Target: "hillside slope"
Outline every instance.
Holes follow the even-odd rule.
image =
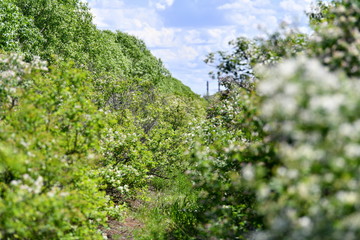
[[[159,59],[153,56],[142,41],[125,33],[98,30],[92,22],[92,17],[86,5],[79,0],[2,0],[0,4],[0,24],[0,42],[0,162],[0,239],[103,239],[103,234],[99,229],[105,228],[109,219],[122,220],[126,215],[127,203],[142,196],[157,182],[172,178],[186,171],[188,154],[195,141],[193,131],[196,123],[204,117],[204,101],[179,81],[174,79]]]

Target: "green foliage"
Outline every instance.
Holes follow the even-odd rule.
[[[136,239],[196,239],[193,237],[197,235],[196,225],[197,221],[196,214],[199,208],[196,201],[197,196],[197,192],[192,189],[190,179],[185,175],[180,172],[175,178],[170,180],[158,179],[158,186],[162,186],[155,192],[153,192],[148,195],[149,200],[139,211],[139,215],[144,221],[144,227],[136,233]]]
[[[10,0],[5,0],[0,2],[0,48],[6,51],[22,51],[27,54],[34,53],[38,51],[39,47],[43,42],[44,40],[40,32],[36,27],[34,22],[31,18],[24,16],[19,8]]]
[[[125,56],[131,61],[131,67],[130,72],[131,76],[140,78],[145,79],[152,79],[155,84],[163,78],[171,75],[164,67],[160,59],[155,58],[147,48],[143,41],[135,37],[118,31],[116,34],[116,43],[120,44],[124,49]]]
[[[99,225],[105,224],[106,216],[105,208],[110,204],[105,196],[97,188],[98,180],[88,175],[88,171],[93,166],[99,141],[99,129],[102,125],[100,118],[90,100],[84,96],[83,92],[91,92],[83,81],[86,77],[85,73],[65,65],[51,70],[47,73],[44,63],[37,60],[26,64],[19,55],[1,55],[1,64],[2,71],[1,78],[3,84],[1,94],[2,101],[0,141],[1,148],[0,179],[1,189],[0,212],[0,234],[2,239],[23,239],[46,238],[56,239],[74,237],[82,238],[92,235],[96,239],[101,239],[101,234],[96,230]]]
[[[99,93],[98,99],[107,98],[110,90],[112,92],[112,87],[122,80],[128,75],[131,66],[130,61],[125,55],[123,47],[116,42],[116,38],[115,34],[109,31],[101,31],[97,30],[92,33],[91,38],[87,44],[87,48],[82,52],[84,56],[89,56],[89,60],[86,64],[81,66],[93,73],[97,81],[94,84],[97,86]]]
[[[4,43],[0,46],[5,50],[15,50],[20,51],[34,55],[38,55],[43,59],[51,62],[54,61],[54,54],[66,60],[73,60],[77,66],[89,70],[93,73],[105,83],[117,81],[122,78],[139,78],[150,80],[154,83],[158,83],[162,79],[170,76],[169,72],[164,68],[161,61],[153,56],[142,41],[134,37],[119,31],[115,33],[108,31],[98,31],[92,21],[92,17],[86,5],[79,0],[65,1],[56,0],[50,1],[16,0],[2,2],[4,6],[0,9],[5,13],[1,14],[4,21],[10,23],[2,25],[5,38],[0,40]]]
[[[263,147],[263,141],[262,122],[259,117],[257,107],[259,98],[254,92],[250,93],[243,89],[233,88],[233,90],[220,97],[209,106],[207,113],[207,119],[203,124],[199,133],[203,138],[203,145],[196,148],[193,154],[194,166],[189,174],[194,182],[194,188],[199,192],[198,203],[202,208],[197,212],[199,239],[246,239],[249,233],[261,227],[261,218],[255,211],[256,196],[253,189],[242,181],[241,177],[242,173],[247,171],[247,165],[253,165],[261,161],[265,164],[270,165],[266,157],[271,153],[271,148]]]
[[[67,59],[75,60],[80,65],[86,62],[89,44],[94,36],[95,27],[92,23],[92,17],[86,5],[80,1],[76,0],[63,1],[59,0],[53,0],[49,1],[45,0],[13,0],[12,2],[17,6],[25,17],[31,19],[45,41],[37,46],[40,51],[31,53],[41,56],[45,60],[52,60],[52,55],[55,54]]]
[[[6,51],[18,51],[26,54],[28,60],[36,56],[40,56],[42,60],[46,60],[50,63],[56,62],[58,58],[68,61],[74,61],[77,67],[88,70],[94,75],[97,97],[93,99],[101,109],[110,102],[117,102],[118,95],[126,93],[129,89],[125,89],[131,84],[123,83],[128,81],[134,84],[140,80],[148,85],[144,88],[158,88],[162,93],[175,94],[186,98],[190,96],[195,99],[200,99],[181,83],[171,77],[169,73],[160,60],[154,57],[142,41],[133,36],[118,31],[114,33],[109,31],[98,31],[92,21],[92,17],[87,5],[78,0],[65,1],[55,0],[50,1],[24,0],[7,0],[1,2],[0,15],[1,20],[0,31],[0,48]]]
[[[216,73],[210,71],[210,76],[214,79],[218,79],[221,85],[225,86],[227,89],[231,89],[236,86],[246,89],[248,91],[253,91],[255,80],[257,76],[254,72],[254,67],[257,65],[267,65],[276,63],[282,59],[285,58],[294,56],[305,50],[307,46],[308,38],[306,34],[301,33],[297,30],[288,28],[286,25],[282,25],[280,30],[271,34],[267,34],[266,38],[261,38],[249,39],[242,37],[240,37],[228,44],[233,48],[231,52],[219,51],[214,53],[210,53],[205,60],[205,63],[212,65],[217,69]]]
[[[170,95],[170,94],[185,98],[189,98],[193,100],[200,100],[199,96],[193,92],[192,92],[190,88],[181,83],[182,82],[177,79],[172,77],[164,77],[166,78],[161,78],[157,84],[157,88],[158,88],[160,92]]]
[[[263,64],[269,65],[270,64],[274,64],[283,60],[283,59],[290,58],[296,56],[304,51],[308,48],[309,42],[309,36],[301,32],[296,28],[292,28],[285,24],[282,24],[279,29],[279,30],[271,34],[267,34],[265,38],[257,38],[255,39],[257,43],[258,47],[256,54],[252,54],[252,66]]]

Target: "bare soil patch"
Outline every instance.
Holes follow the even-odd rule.
[[[108,229],[103,229],[104,234],[105,233],[109,240],[133,240],[134,238],[134,231],[142,227],[143,224],[134,218],[133,217],[129,217],[127,218],[121,222],[113,219],[109,219],[108,223],[109,227]]]

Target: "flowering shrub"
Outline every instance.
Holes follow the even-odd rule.
[[[25,75],[31,73],[31,71],[39,70],[46,71],[47,69],[46,63],[41,61],[38,57],[35,57],[33,61],[29,63],[23,61],[23,57],[21,55],[13,53],[8,55],[2,54],[0,56],[0,78],[1,82],[0,89],[0,107],[1,111],[5,111],[14,107],[17,103],[18,96],[22,90],[28,89],[32,83],[32,79],[24,78]]]
[[[330,5],[324,5],[320,12],[323,16],[320,22],[313,25],[315,32],[315,38],[312,44],[312,48],[310,50],[310,55],[321,59],[322,63],[328,66],[332,70],[342,69],[348,76],[353,76],[360,77],[360,71],[359,63],[360,53],[360,40],[359,25],[358,23],[360,19],[360,2],[353,0],[336,0]]]
[[[98,146],[101,123],[99,115],[89,99],[83,93],[87,92],[91,97],[91,90],[82,83],[87,74],[67,66],[60,66],[47,72],[46,65],[36,59],[30,63],[25,63],[19,55],[3,54],[0,58],[0,65],[2,70],[1,79],[0,165],[0,239],[35,239],[86,238],[91,235],[95,239],[101,239],[102,235],[97,230],[98,226],[105,224],[107,211],[112,206],[108,199],[97,187],[99,181],[88,174],[98,157],[96,153]]]
[[[331,239],[357,239],[359,235],[359,193],[360,182],[358,178],[360,149],[359,144],[359,119],[360,99],[356,90],[360,87],[359,81],[348,79],[340,74],[332,74],[316,60],[304,58],[300,58],[293,60],[289,60],[274,68],[268,70],[265,75],[265,80],[260,83],[259,90],[265,98],[261,108],[262,116],[268,120],[265,127],[270,134],[271,139],[277,143],[277,156],[279,160],[277,166],[272,169],[272,176],[264,182],[260,183],[257,195],[259,203],[259,209],[265,217],[266,223],[266,230],[259,234],[255,239],[321,239],[325,234]]]
[[[136,194],[148,188],[154,178],[167,179],[173,178],[175,173],[184,172],[187,168],[186,155],[195,138],[191,133],[194,120],[194,115],[198,117],[202,114],[202,106],[193,99],[194,104],[190,107],[185,101],[189,99],[160,94],[147,86],[153,86],[147,81],[135,80],[122,83],[123,95],[119,95],[117,99],[118,106],[109,106],[105,112],[109,120],[102,139],[100,150],[103,157],[100,162],[99,176],[103,179],[103,187],[112,195],[114,200],[133,198]]]

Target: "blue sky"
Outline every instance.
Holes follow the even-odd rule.
[[[274,31],[283,20],[307,32],[306,21],[304,11],[309,7],[311,0],[87,0],[94,16],[94,23],[101,29],[119,30],[136,36],[143,39],[154,55],[162,59],[166,67],[171,71],[172,75],[180,80],[198,94],[206,94],[206,81],[210,79],[207,73],[213,69],[202,62],[208,53],[228,49],[228,42],[240,36],[252,37],[267,32]],[[218,84],[211,79],[210,86],[210,91],[215,92]]]

